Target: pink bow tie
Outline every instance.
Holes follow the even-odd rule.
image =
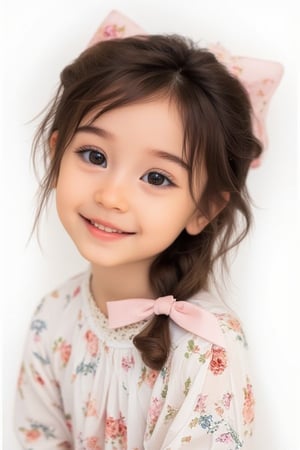
[[[154,314],[159,315],[163,314],[169,316],[176,324],[190,332],[197,335],[218,346],[225,347],[224,337],[215,315],[191,303],[184,301],[176,301],[173,296],[164,296],[155,300],[149,299],[130,299],[107,302],[109,326],[111,328],[117,328],[143,320],[147,319]]]

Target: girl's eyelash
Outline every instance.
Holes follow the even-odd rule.
[[[75,151],[83,161],[89,164],[103,166],[103,164],[107,165],[107,160],[105,152],[99,148],[86,145],[79,148],[79,149]],[[92,154],[97,155],[97,158],[91,159]],[[85,156],[89,155],[89,157],[88,158]]]
[[[103,150],[99,148],[88,145],[85,146],[81,146],[74,152],[79,154],[84,153],[89,151],[93,151],[105,154]]]

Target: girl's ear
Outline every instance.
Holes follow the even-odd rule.
[[[215,204],[211,207],[210,216],[209,218],[205,216],[198,210],[195,211],[193,215],[189,220],[186,225],[185,229],[188,234],[192,235],[196,235],[200,233],[205,227],[211,221],[222,211],[227,204],[230,198],[229,192],[222,192],[223,199],[222,203]]]
[[[58,137],[58,132],[56,129],[51,135],[49,139],[49,142],[50,153],[49,155],[51,160],[53,158],[56,148],[57,141]]]
[[[185,228],[186,232],[191,235],[196,235],[200,233],[205,227],[209,222],[209,220],[198,211],[196,211],[192,217],[189,220]]]

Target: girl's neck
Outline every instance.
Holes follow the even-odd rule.
[[[92,265],[91,268],[91,275],[90,288],[94,299],[101,312],[107,316],[106,302],[111,301],[132,298],[154,298],[154,294],[150,285],[148,273],[149,271],[149,263],[145,267],[139,264],[138,268],[135,266],[122,266],[109,268]]]

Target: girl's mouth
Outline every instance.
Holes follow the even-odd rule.
[[[84,216],[80,215],[83,220],[91,227],[92,227],[96,230],[99,230],[100,232],[107,233],[107,235],[122,235],[124,236],[129,235],[133,235],[136,233],[132,232],[128,232],[118,228],[114,225],[113,224],[100,221],[99,222],[95,219],[91,219]]]
[[[124,232],[120,230],[108,227],[101,224],[93,221],[94,220],[89,220],[90,223],[95,227],[100,230],[104,231],[108,233],[114,233],[123,234]],[[128,234],[132,234],[130,233],[125,233]]]

